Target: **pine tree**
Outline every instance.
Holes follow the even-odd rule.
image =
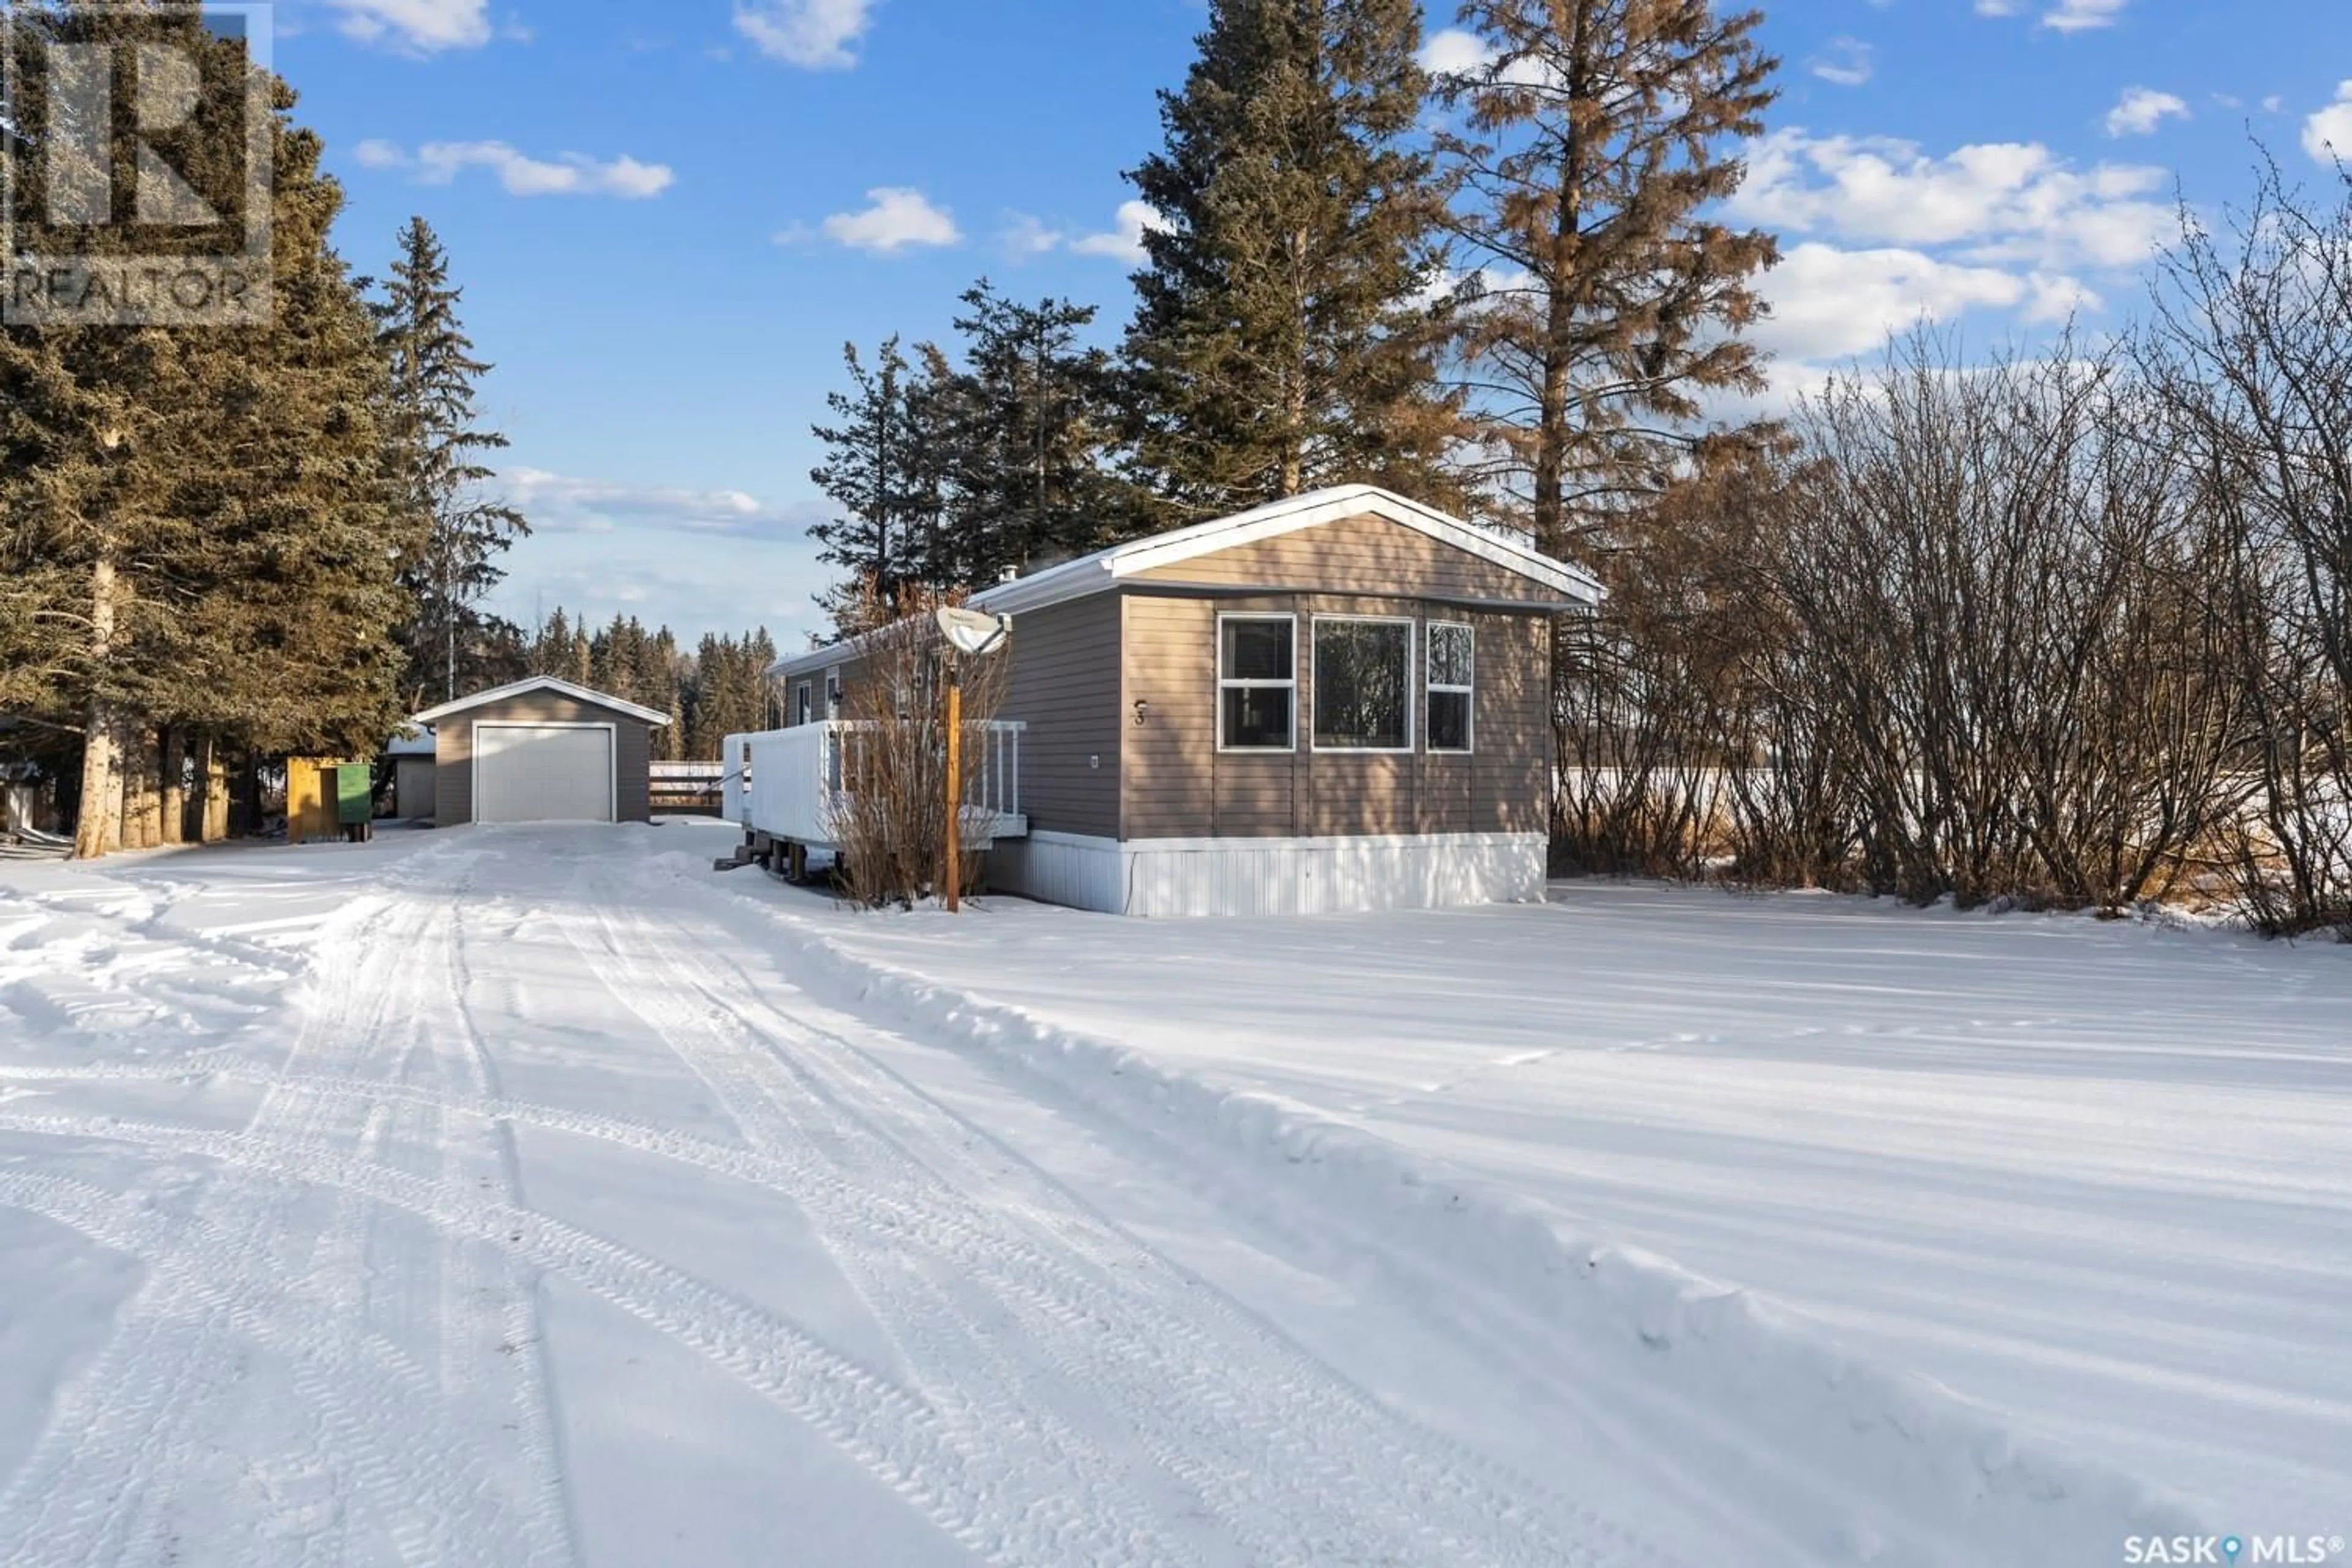
[[[454,697],[460,687],[496,673],[482,668],[504,639],[479,618],[478,603],[504,576],[494,560],[530,530],[522,513],[485,493],[496,473],[481,458],[508,446],[505,437],[480,426],[476,408],[476,384],[493,367],[478,359],[457,315],[463,290],[451,283],[447,256],[426,220],[416,216],[399,237],[399,253],[375,310],[379,339],[392,366],[394,390],[386,460],[402,504],[418,522],[424,545],[403,563],[402,579],[417,609],[402,635],[410,665],[406,685],[415,701]]]
[[[933,502],[941,439],[936,401],[915,392],[918,378],[895,335],[881,345],[869,369],[854,344],[845,345],[844,359],[854,390],[829,394],[826,404],[837,424],[814,426],[812,432],[827,447],[826,460],[812,471],[812,480],[838,507],[840,514],[811,526],[810,534],[819,544],[819,559],[844,571],[852,588],[818,598],[845,633],[859,629],[849,623],[858,584],[871,584],[886,598],[921,576],[923,542],[937,531],[925,514]]]
[[[573,636],[571,621],[564,609],[560,605],[536,629],[530,653],[530,670],[531,674],[568,679],[572,648]]]
[[[402,658],[394,634],[408,605],[393,564],[417,540],[381,468],[389,383],[362,289],[327,241],[343,194],[320,170],[324,148],[313,132],[288,128],[278,142],[275,318],[268,328],[189,333],[181,363],[188,378],[173,401],[182,413],[166,510],[191,531],[168,661],[176,687],[152,711],[268,753],[341,754],[373,750],[406,710],[397,685]]]
[[[1004,299],[984,279],[961,297],[968,313],[953,323],[964,338],[965,370],[955,380],[951,438],[958,484],[953,524],[954,559],[925,576],[928,585],[943,590],[985,586],[1009,567],[1025,569],[1097,547],[1116,523],[1121,503],[1118,485],[1107,466],[1118,419],[1115,367],[1108,352],[1080,343],[1079,333],[1095,321],[1096,308],[1049,298],[1029,305]]]
[[[192,754],[199,780],[214,780],[224,746],[326,748],[377,729],[393,706],[384,637],[400,601],[388,563],[402,542],[378,484],[376,415],[386,389],[355,289],[326,242],[341,195],[320,172],[318,139],[291,124],[292,92],[270,80],[267,132],[275,142],[273,321],[263,326],[11,327],[0,334],[0,554],[20,568],[0,597],[0,636],[10,637],[8,689],[38,720],[79,733],[82,784],[77,853],[173,837],[165,808]],[[197,13],[114,8],[74,16],[83,41],[170,44],[202,63],[199,91],[222,100],[202,111],[235,119],[244,106],[251,67],[241,40],[213,33]],[[239,211],[245,175],[241,143],[195,137],[174,170],[215,211]],[[28,48],[53,15],[25,11],[9,42]],[[152,240],[103,226],[87,237],[100,247]],[[37,123],[37,104],[19,101],[20,123]]]
[[[1463,347],[1472,379],[1488,390],[1478,401],[1482,437],[1538,548],[1560,553],[1579,546],[1627,496],[1654,491],[1694,437],[1706,391],[1760,389],[1759,353],[1737,333],[1764,313],[1752,279],[1778,258],[1771,236],[1733,230],[1704,215],[1706,206],[1736,191],[1744,174],[1734,145],[1760,132],[1777,65],[1754,44],[1759,12],[1720,14],[1711,0],[1465,0],[1460,16],[1489,47],[1484,65],[1439,84],[1443,98],[1464,111],[1464,130],[1442,144],[1458,184],[1457,226],[1495,282],[1466,311]]]
[[[1135,377],[1137,469],[1157,494],[1197,513],[1226,512],[1330,483],[1368,479],[1440,502],[1451,498],[1446,465],[1460,396],[1439,387],[1442,310],[1428,301],[1443,273],[1442,203],[1429,154],[1415,142],[1428,81],[1414,59],[1422,34],[1418,0],[1215,0],[1183,90],[1160,96],[1167,146],[1129,175],[1166,226],[1150,231],[1126,352]]]

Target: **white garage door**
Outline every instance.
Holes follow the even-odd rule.
[[[612,731],[604,728],[581,728],[554,725],[481,725],[475,731],[474,780],[474,817],[483,823],[613,821],[614,767]]]

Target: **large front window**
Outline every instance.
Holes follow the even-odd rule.
[[[1219,745],[1228,751],[1291,751],[1295,745],[1296,659],[1294,616],[1227,615],[1219,616]]]
[[[1314,624],[1314,742],[1318,751],[1404,752],[1412,750],[1412,668],[1413,628],[1410,620],[1318,617]]]

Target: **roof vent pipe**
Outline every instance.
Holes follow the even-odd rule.
[[[1016,565],[1007,564],[1001,569],[1000,583],[1011,583],[1018,580],[1021,574],[1020,568]]]

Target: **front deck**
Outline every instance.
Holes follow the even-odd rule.
[[[860,770],[859,752],[876,729],[869,721],[825,721],[761,733],[730,736],[726,742],[725,814],[754,837],[830,854],[840,849],[837,824]],[[1025,722],[999,721],[967,724],[963,742],[964,784],[961,832],[967,847],[984,850],[997,840],[1026,837],[1029,829],[1020,794],[1020,751]]]

